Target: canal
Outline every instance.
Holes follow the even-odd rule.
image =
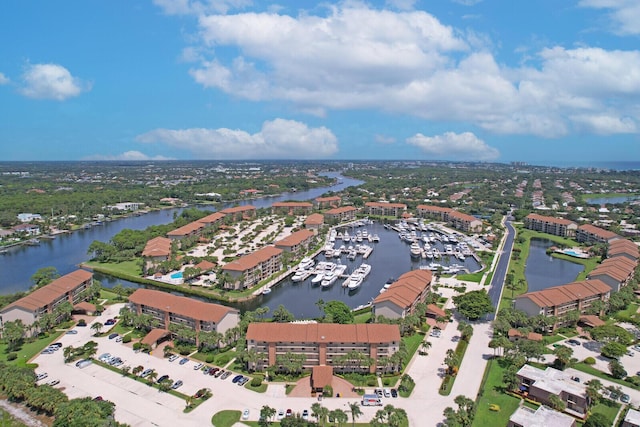
[[[37,246],[21,246],[10,248],[6,254],[0,256],[0,293],[5,294],[28,290],[31,285],[30,277],[40,268],[54,266],[62,276],[78,268],[79,264],[89,259],[87,252],[89,246],[94,240],[107,242],[119,232],[125,229],[141,230],[153,225],[165,224],[173,221],[173,214],[182,212],[182,207],[158,211],[154,211],[144,215],[128,217],[105,223],[101,226],[97,226],[58,236],[52,240],[41,239],[41,243]],[[236,205],[252,205],[258,208],[270,207],[274,202],[290,200],[312,200],[329,191],[340,191],[348,187],[360,185],[362,181],[351,179],[343,176],[336,172],[327,172],[321,174],[337,179],[338,183],[334,186],[317,188],[306,191],[283,193],[281,196],[238,201],[222,206],[224,208]],[[95,275],[105,286],[111,287],[117,283],[121,283],[125,286],[138,287],[133,283],[103,275]],[[204,210],[214,211],[216,207],[210,206],[197,206]]]
[[[577,277],[584,269],[583,265],[552,257],[545,252],[548,248],[555,245],[553,241],[546,239],[532,238],[530,242],[529,255],[527,259],[525,270],[525,276],[528,286],[528,292],[537,291],[551,287],[569,283],[575,281]]]

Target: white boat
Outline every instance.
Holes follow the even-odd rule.
[[[351,240],[351,236],[350,236],[348,231],[346,229],[343,235],[343,241],[346,242],[350,241]]]
[[[349,290],[353,290],[358,288],[362,283],[364,279],[362,275],[357,273],[358,272],[354,272],[350,277],[348,280],[348,282],[347,286]]]
[[[367,277],[371,270],[371,265],[364,263],[360,265],[356,271],[357,272],[359,272],[362,276],[363,280]]]
[[[322,272],[318,272],[311,280],[312,285],[313,284],[317,284],[322,282],[326,273],[324,271],[320,271]]]
[[[411,245],[410,250],[410,254],[412,258],[420,258],[422,253],[422,251],[418,242],[416,241],[414,241]]]
[[[292,276],[291,280],[294,282],[299,282],[303,281],[311,275],[313,273],[309,270],[297,270],[295,274]]]
[[[299,268],[304,270],[309,269],[314,266],[314,261],[313,259],[308,257],[304,257],[301,261],[298,266]]]
[[[437,248],[433,248],[432,253],[433,251],[433,258],[435,258],[437,259],[441,258],[441,254],[439,250]]]
[[[378,234],[373,234],[372,240],[375,244],[376,243],[380,241],[380,238]]]
[[[272,291],[270,287],[267,287],[263,289],[262,292],[263,295],[267,295],[271,293]]]
[[[321,286],[324,287],[328,287],[332,285],[337,280],[338,276],[337,271],[332,271],[334,272],[329,272],[325,273],[325,274],[322,281],[321,282]]]

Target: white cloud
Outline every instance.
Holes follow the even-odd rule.
[[[4,75],[4,74],[0,72],[0,85],[4,85],[9,83],[10,81],[10,79]]]
[[[606,135],[608,134],[625,133],[636,133],[638,130],[637,122],[630,118],[626,117],[619,117],[604,113],[602,114],[578,115],[571,117],[576,126],[580,127],[589,132]]]
[[[433,16],[423,11],[400,12],[374,9],[362,3],[346,2],[329,8],[325,15],[301,14],[297,17],[272,13],[244,13],[232,15],[200,15],[200,28],[197,63],[190,71],[195,81],[208,88],[216,89],[240,98],[256,101],[282,100],[293,104],[299,111],[322,117],[329,110],[368,109],[411,115],[434,121],[448,120],[477,126],[495,133],[508,134],[529,134],[546,137],[558,137],[587,127],[581,117],[596,116],[604,112],[624,124],[640,120],[640,113],[636,107],[640,94],[640,51],[615,51],[586,47],[571,49],[554,46],[535,52],[526,52],[528,65],[511,68],[497,62],[491,53],[492,43],[485,35],[468,31],[462,32],[441,23]],[[631,126],[599,126],[614,133]],[[231,59],[216,54],[228,51],[239,52]]]
[[[173,160],[172,158],[161,156],[149,156],[139,151],[132,150],[120,154],[114,155],[94,155],[86,157],[85,160],[110,161],[141,161],[152,160],[156,161]]]
[[[196,128],[176,130],[166,129],[156,129],[141,135],[136,138],[139,142],[148,143],[161,143],[188,151],[197,158],[206,159],[255,159],[259,157],[266,159],[300,159],[325,158],[338,152],[337,139],[330,130],[324,127],[310,128],[305,124],[300,122],[278,118],[272,121],[265,121],[260,132],[251,134],[243,130],[235,130],[224,128],[216,129]]]
[[[396,142],[396,138],[390,136],[386,136],[381,134],[376,134],[374,138],[375,142],[381,144],[392,144]]]
[[[60,101],[77,96],[84,91],[89,90],[90,86],[74,76],[64,67],[57,64],[34,64],[29,66],[22,76],[24,84],[20,92],[27,97],[41,99],[52,99]]]
[[[436,159],[460,160],[475,161],[489,161],[497,159],[500,154],[498,150],[490,146],[470,132],[466,132],[459,134],[452,132],[445,132],[444,134],[431,137],[419,133],[407,139],[407,143],[419,147],[426,154]]]
[[[466,6],[474,6],[474,5],[479,3],[483,1],[481,0],[451,0],[455,3],[457,3]]]
[[[611,31],[620,35],[635,35],[640,34],[640,3],[636,0],[581,0],[578,5],[587,8],[602,9],[611,10],[608,16],[611,21]]]
[[[413,10],[416,2],[416,0],[386,0],[385,3],[388,6],[395,8],[399,10]]]
[[[220,13],[224,14],[233,9],[246,7],[252,4],[251,0],[165,0],[152,0],[158,6],[168,15],[188,15],[192,14],[196,15],[204,13]]]

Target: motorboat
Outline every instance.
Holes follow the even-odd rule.
[[[263,294],[261,295],[267,295],[271,293],[272,291],[273,290],[269,287],[267,287],[263,289],[261,293]]]
[[[321,282],[321,286],[324,287],[328,287],[332,285],[337,280],[338,276],[337,271],[326,272],[325,274],[322,281]]]
[[[412,258],[420,258],[422,253],[422,249],[417,241],[415,241],[411,244],[410,249],[410,254]]]
[[[298,267],[305,270],[310,268],[313,267],[314,263],[314,261],[313,259],[308,257],[304,257],[299,264]]]
[[[356,289],[361,285],[364,278],[361,274],[355,272],[349,277],[347,286],[349,290],[352,290]]]

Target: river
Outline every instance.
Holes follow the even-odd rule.
[[[92,228],[58,236],[52,240],[42,239],[38,246],[21,246],[10,248],[6,254],[0,256],[0,293],[5,294],[28,290],[31,285],[30,278],[39,268],[53,266],[62,276],[78,268],[79,264],[89,259],[87,252],[89,246],[95,240],[106,242],[123,229],[132,229],[137,230],[144,229],[150,226],[164,224],[172,222],[174,213],[180,213],[183,208],[172,208],[164,210],[155,211],[139,216],[133,216],[105,223],[101,226],[96,226]],[[338,192],[348,187],[360,185],[364,182],[345,177],[336,172],[326,172],[321,175],[337,178],[338,182],[335,186],[314,188],[306,191],[284,193],[279,196],[245,200],[231,203],[221,206],[225,208],[237,205],[252,205],[258,208],[270,207],[274,202],[290,200],[312,200],[329,191]],[[125,286],[139,286],[133,283],[111,277],[96,274],[96,278],[108,287],[121,283]],[[214,206],[197,206],[204,210],[216,211]]]
[[[583,265],[552,257],[546,253],[546,249],[556,244],[550,240],[546,239],[532,238],[530,244],[529,255],[526,262],[525,275],[528,286],[528,292],[542,290],[551,287],[573,282],[584,269]]]

